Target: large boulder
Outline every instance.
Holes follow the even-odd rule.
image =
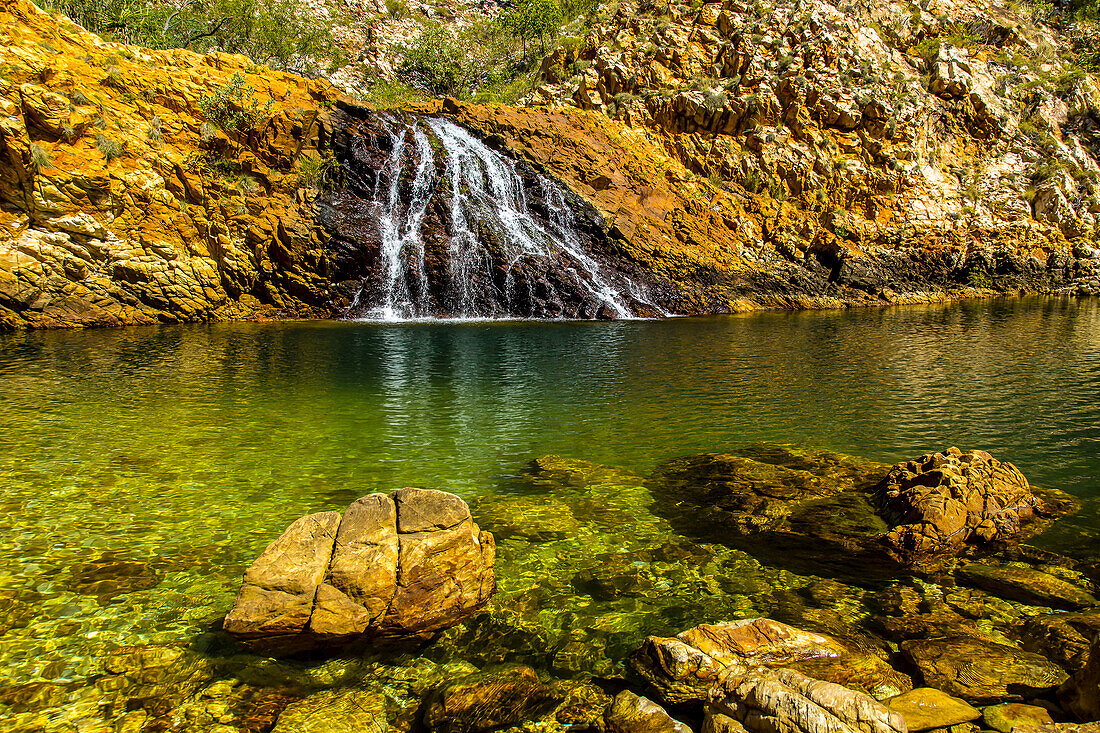
[[[1006,645],[971,637],[948,637],[904,642],[900,645],[905,659],[921,673],[924,683],[975,704],[994,704],[1002,702],[1022,701],[1045,695],[1054,690],[1069,677],[1062,669],[1042,656]]]
[[[249,566],[234,606],[223,622],[225,630],[250,646],[270,652],[292,652],[340,644],[375,635],[419,635],[450,627],[483,606],[495,590],[495,544],[492,534],[480,530],[464,501],[449,493],[420,489],[404,489],[388,494],[371,494],[352,503],[342,517],[337,511],[310,515],[298,519]]]
[[[710,716],[720,715],[737,721],[753,733],[902,733],[907,733],[905,721],[901,715],[868,696],[836,684],[810,678],[790,669],[777,669],[728,676],[712,692],[708,711]]]
[[[884,701],[885,705],[903,716],[909,733],[919,733],[923,731],[949,727],[978,720],[982,716],[982,712],[963,701],[934,688],[918,688]]]
[[[964,544],[1016,539],[1020,536],[1022,526],[1044,512],[1044,502],[1033,492],[1027,480],[1013,464],[996,460],[984,451],[963,452],[954,447],[945,451],[923,456],[915,460],[894,465],[887,476],[875,489],[881,516],[892,526],[883,538],[889,547],[904,556],[957,552]]]
[[[785,667],[811,674],[815,677],[887,697],[912,688],[911,680],[891,667],[876,655],[856,650],[830,636],[805,631],[770,619],[758,618],[695,627],[672,638],[650,637],[630,657],[631,666],[659,690],[664,701],[673,704],[704,701],[716,684],[732,675],[741,675]]]

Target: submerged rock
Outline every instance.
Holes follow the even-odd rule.
[[[1026,617],[1015,631],[1025,650],[1042,654],[1072,673],[1084,668],[1088,660],[1091,640],[1100,634],[1100,609],[1073,613],[1049,613]]]
[[[884,701],[889,708],[899,713],[904,719],[909,733],[948,727],[977,720],[982,717],[982,712],[960,699],[949,695],[937,689],[924,687],[915,689]]]
[[[987,707],[982,712],[982,718],[987,728],[1004,733],[1011,733],[1019,725],[1041,726],[1053,725],[1054,721],[1048,710],[1042,707],[1017,703],[1008,703]]]
[[[1064,707],[1082,721],[1091,721],[1100,719],[1100,635],[1093,642],[1085,667],[1074,674],[1058,691],[1058,696]]]
[[[1002,598],[1019,601],[1027,604],[1074,610],[1095,606],[1100,602],[1090,593],[1060,578],[1032,568],[1006,565],[996,566],[981,564],[970,564],[956,571],[956,577],[965,583],[989,592]]]
[[[366,690],[335,688],[321,691],[287,706],[279,716],[272,733],[387,733],[390,729],[387,719],[384,696],[376,692]]]
[[[973,703],[984,704],[1012,701],[1021,701],[1050,693],[1067,679],[1068,675],[1059,667],[1042,656],[1002,644],[975,638],[951,637],[903,642],[901,648],[906,660],[919,670],[926,684]]]
[[[627,690],[617,695],[607,710],[605,718],[607,729],[610,733],[691,733],[691,729],[685,724],[674,719],[661,707],[648,699]]]
[[[479,530],[462,499],[444,492],[404,488],[389,495],[373,494],[355,501],[342,516],[332,511],[297,519],[246,571],[242,587],[223,628],[252,647],[269,651],[292,652],[338,644],[368,635],[415,635],[437,631],[453,625],[484,605],[495,590],[495,543],[490,533]]]
[[[875,491],[882,515],[892,526],[884,538],[889,547],[905,556],[955,552],[965,544],[1019,538],[1024,525],[1044,513],[1044,503],[1032,491],[1026,479],[1013,464],[1000,462],[984,451],[961,452],[957,447],[924,456],[912,461],[896,464]]]
[[[515,725],[540,717],[555,708],[563,699],[540,680],[533,669],[522,666],[503,666],[490,670],[486,670],[449,683],[434,693],[425,707],[423,723],[428,730],[444,733],[477,733]]]
[[[711,625],[701,625],[671,638],[649,637],[629,659],[632,667],[659,690],[664,701],[674,704],[706,700],[710,690],[720,681],[731,677],[779,667],[798,669],[804,666],[819,678],[889,696],[911,688],[911,681],[874,655],[856,652],[832,637],[804,631],[770,619],[757,618]]]

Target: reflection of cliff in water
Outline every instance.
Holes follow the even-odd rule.
[[[322,206],[322,219],[332,234],[360,259],[364,276],[346,316],[386,321],[426,318],[483,318],[506,317],[610,319],[670,315],[651,299],[650,290],[634,269],[614,259],[596,214],[570,191],[529,167],[495,152],[464,129],[444,119],[411,117],[400,119],[370,115],[335,142],[348,185],[327,197]]]

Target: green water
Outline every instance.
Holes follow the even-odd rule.
[[[1032,483],[1060,488],[1086,499],[1086,509],[1039,540],[1059,549],[1078,547],[1100,527],[1094,501],[1100,494],[1100,304],[1094,299],[1033,298],[940,306],[615,323],[473,323],[382,325],[354,323],[227,324],[0,335],[0,687],[39,681],[76,682],[96,675],[101,655],[121,645],[188,642],[208,630],[229,607],[244,566],[294,518],[308,512],[341,508],[360,495],[412,485],[455,491],[499,525],[515,501],[527,502],[515,511],[539,511],[521,469],[534,458],[552,453],[643,473],[669,457],[766,441],[826,448],[888,463],[952,445],[980,447],[1017,464]],[[601,508],[585,515],[577,496],[546,496],[553,542],[529,535],[523,548],[502,542],[501,593],[538,618],[561,610],[603,618],[604,638],[627,647],[645,630],[711,620],[699,614],[768,611],[752,589],[776,582],[783,569],[745,569],[743,585],[708,591],[716,601],[693,612],[667,605],[636,627],[630,619],[647,613],[621,600],[597,613],[567,578],[633,542],[659,543],[671,529],[647,511],[639,479],[616,479],[588,491]],[[686,606],[707,582],[701,570],[689,579],[670,570],[654,582]],[[727,573],[753,563],[741,554],[711,554]],[[98,566],[122,563],[106,587],[96,586]],[[529,594],[540,581],[553,592]],[[559,523],[555,501],[571,519]]]

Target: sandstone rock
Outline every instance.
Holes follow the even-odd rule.
[[[1064,708],[1068,710],[1083,721],[1092,721],[1100,719],[1100,636],[1097,636],[1092,645],[1086,665],[1074,674],[1058,691],[1058,696]]]
[[[954,552],[965,543],[1015,539],[1021,535],[1021,526],[1043,511],[1043,503],[1031,492],[1028,482],[1012,464],[998,461],[984,451],[963,452],[955,447],[943,452],[927,455],[910,462],[895,464],[888,476],[877,488],[877,497],[883,515],[893,527],[884,537],[888,545],[902,554],[913,555]]]
[[[619,693],[608,708],[605,717],[607,728],[611,733],[690,733],[691,729],[687,725],[675,720],[662,708],[646,698],[637,695],[627,690]]]
[[[909,733],[917,733],[921,731],[948,727],[977,720],[983,716],[981,712],[964,701],[933,688],[918,688],[884,701],[889,708],[899,713],[904,719]]]
[[[832,637],[808,632],[768,619],[758,618],[696,627],[671,638],[650,637],[630,658],[630,665],[659,690],[665,703],[678,704],[706,699],[708,692],[719,680],[769,668],[806,666],[822,678],[878,692],[889,690],[887,696],[911,687],[911,681],[891,668],[886,662],[872,655],[856,653]]]
[[[741,722],[734,718],[724,714],[715,711],[708,706],[706,711],[702,728],[702,733],[748,733]]]
[[[919,670],[926,684],[973,703],[988,704],[1011,701],[1021,701],[1046,694],[1058,687],[1068,676],[1061,668],[1037,654],[1019,650],[1013,647],[976,638],[951,637],[903,642],[900,646],[906,659]]]
[[[987,728],[1004,733],[1011,733],[1018,726],[1044,726],[1053,725],[1054,723],[1049,711],[1042,707],[1017,703],[1008,703],[1000,705],[987,707],[982,712],[982,718]]]
[[[291,703],[280,713],[272,733],[385,733],[390,730],[387,720],[384,696],[376,692],[351,688],[334,688],[315,693],[297,702]]]
[[[987,591],[1000,597],[1025,603],[1056,608],[1075,610],[1100,604],[1094,596],[1081,588],[1055,576],[1027,567],[1005,565],[999,566],[972,564],[957,570],[956,575],[962,582]]]
[[[336,511],[299,518],[246,571],[243,586],[224,624],[225,630],[257,649],[290,652],[343,643],[365,635],[403,635],[429,633],[451,626],[483,605],[495,590],[495,547],[492,535],[475,525],[464,502],[456,496],[432,490],[404,489],[390,495],[374,494],[355,501],[341,517]]]
[[[901,716],[870,697],[835,684],[812,679],[790,669],[779,669],[772,671],[757,671],[742,675],[729,675],[711,694],[711,711],[740,721],[750,731],[786,731],[797,733],[906,733],[905,721]]]
[[[538,676],[531,668],[519,666],[508,666],[484,671],[455,681],[446,685],[433,694],[424,711],[423,723],[428,730],[444,733],[477,733],[515,725],[538,718],[553,709],[561,700]]]

